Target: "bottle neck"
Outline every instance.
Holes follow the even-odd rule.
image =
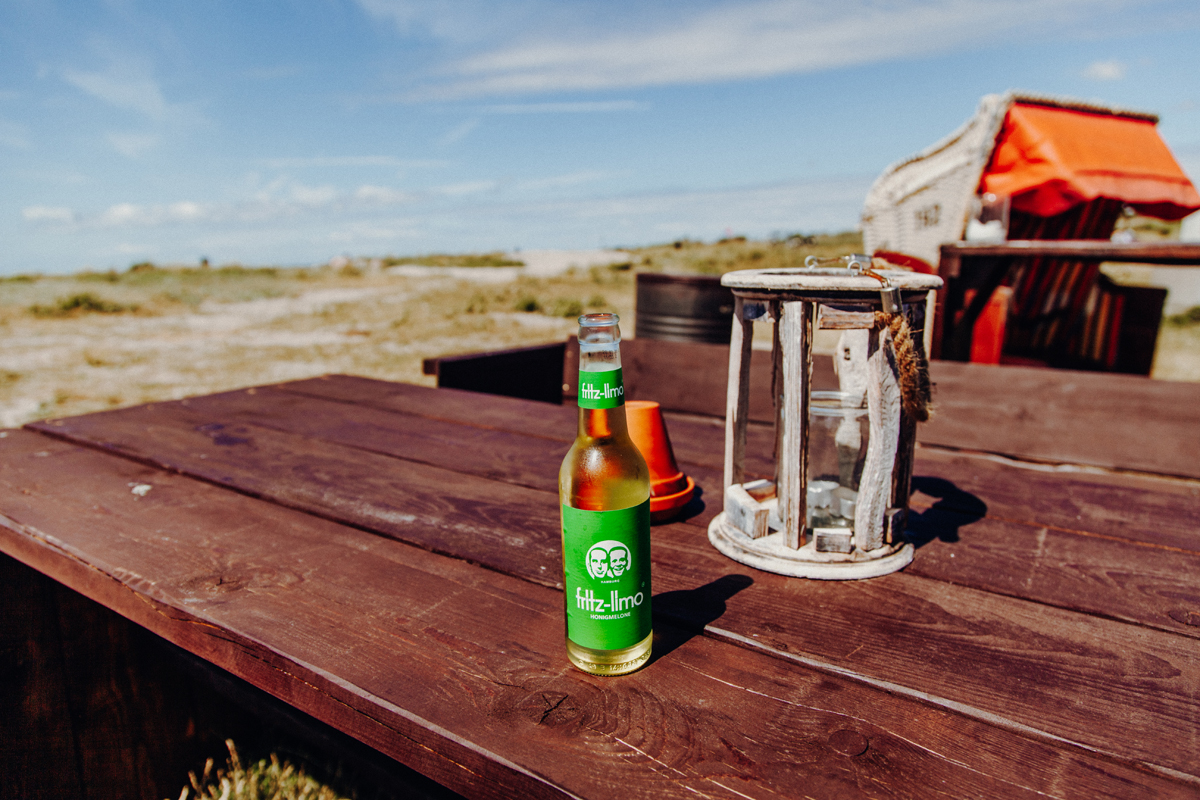
[[[623,403],[623,385],[610,383],[608,391],[620,387],[622,394],[620,404],[606,408],[589,408],[587,400],[581,397],[578,421],[578,436],[593,439],[616,437],[628,438],[627,422]],[[619,340],[596,343],[580,342],[580,381],[581,385],[590,377],[620,375],[621,363]]]
[[[591,439],[618,438],[629,438],[624,404],[610,409],[597,409],[579,408],[577,437]]]

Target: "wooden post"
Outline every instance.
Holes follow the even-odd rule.
[[[782,401],[782,424],[778,441],[778,456],[776,465],[778,506],[786,546],[798,550],[804,543],[806,518],[807,461],[810,391],[812,362],[811,351],[814,304],[806,301],[785,301],[782,305],[779,336],[781,341],[783,382]]]
[[[941,358],[943,354],[944,341],[947,332],[953,321],[947,321],[946,316],[954,311],[949,306],[951,300],[950,289],[952,282],[956,287],[961,268],[960,254],[951,246],[941,245],[937,275],[944,280],[943,286],[937,289],[935,294],[933,318],[927,323],[933,331],[926,340],[927,348],[926,352],[933,358]]]
[[[777,491],[779,486],[778,480],[779,476],[778,465],[780,460],[783,431],[783,390],[783,352],[781,335],[782,321],[782,302],[773,299],[768,306],[772,324],[772,378],[773,434],[774,438],[772,458],[776,466],[775,475]]]
[[[900,390],[890,329],[885,327],[870,333],[868,364],[867,400],[870,429],[867,453],[860,483],[855,514],[855,543],[859,550],[868,552],[883,546],[883,519],[893,495],[892,478],[900,427]]]
[[[753,319],[746,319],[746,304],[741,296],[734,296],[734,323],[732,327],[729,360],[729,374],[727,390],[723,487],[726,491],[730,486],[744,483],[744,463],[749,397],[751,347],[753,332]]]

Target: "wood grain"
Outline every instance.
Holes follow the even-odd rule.
[[[875,795],[932,796],[948,785],[961,797],[1086,796],[1189,796],[1194,786],[1026,731],[1019,732],[829,670],[808,668],[775,647],[776,657],[689,633],[659,620],[659,655],[647,670],[619,681],[592,678],[566,668],[561,652],[561,596],[558,592],[188,479],[30,433],[14,433],[0,443],[0,539],[4,549],[135,621],[471,797],[750,797]],[[749,590],[744,579],[671,585],[655,566],[662,606],[687,608],[692,621],[732,610]],[[129,492],[130,483],[153,487],[142,497]]]
[[[1161,628],[1163,599],[1176,591],[1175,611],[1188,603],[1197,564],[1194,557],[1109,539],[1096,539],[1097,546],[1070,550],[1076,565],[1024,582],[997,575],[981,591],[952,585],[953,571],[943,571],[939,580],[903,575],[846,588],[756,574],[754,586],[738,595],[743,613],[728,612],[712,635],[728,636],[743,644],[768,630],[771,653],[799,653],[833,667],[846,655],[847,629],[864,648],[854,656],[855,674],[868,681],[889,681],[994,714],[1023,726],[1138,761],[1171,758],[1169,768],[1185,770],[1196,753],[1161,744],[1160,733],[1187,742],[1184,730],[1197,723],[1197,704],[1184,687],[1196,679],[1195,640],[1040,605],[1045,599],[1065,604],[1067,609],[1100,607],[1112,619],[1150,619]],[[519,511],[531,515],[520,530],[525,542],[520,552],[554,552],[557,535],[553,493],[545,492],[545,517],[529,513],[539,502],[493,482],[461,474],[440,489],[439,503],[401,533],[406,539],[445,553],[447,536],[465,524],[472,499],[490,492],[497,507],[511,501],[514,511],[502,524],[520,527]],[[271,473],[276,451],[318,452],[319,447],[281,442],[268,451],[248,447],[235,458],[220,455],[230,447],[195,436],[175,445],[167,433],[144,430],[129,446],[153,451],[156,462],[186,471],[216,470],[234,487]],[[720,579],[732,565],[709,547],[702,531],[689,524],[656,527],[654,541],[679,552],[655,555],[656,581],[671,587],[704,585]],[[467,536],[455,542],[455,555],[531,581],[546,582],[543,564],[497,553],[501,546]],[[318,502],[326,504],[325,516],[337,517],[349,496],[359,497],[357,466],[339,467],[328,447]],[[953,561],[976,583],[992,569],[991,553],[958,546]],[[65,421],[54,430],[64,435],[103,418],[102,430],[117,430],[112,420],[130,412],[113,412]],[[287,496],[289,481],[309,479],[278,469],[274,486],[254,485],[254,494]],[[1059,571],[1079,581],[1107,578],[1079,599],[1070,596],[1071,584],[1055,583]],[[1124,675],[1150,669],[1142,665],[1161,664],[1139,680],[1148,697],[1127,692]],[[1020,540],[1028,553],[1037,546],[1037,529],[1025,527]],[[1012,527],[988,535],[996,542],[1012,535]],[[1001,595],[1017,589],[1038,603]],[[355,523],[397,535],[370,520]],[[781,625],[777,611],[783,605],[792,610]],[[1054,620],[1049,634],[1040,627],[1042,617]],[[973,519],[958,529],[965,542]],[[1120,578],[1126,573],[1146,574],[1146,579]],[[964,654],[947,665],[948,653]],[[378,492],[368,484],[361,495]],[[156,411],[169,417],[165,403]],[[399,509],[411,501],[396,499]]]
[[[893,495],[892,482],[900,433],[901,392],[893,338],[889,327],[870,330],[868,341],[866,396],[870,427],[869,439],[855,508],[854,533],[856,546],[863,551],[871,551],[883,546],[883,522],[885,513],[892,503]]]
[[[778,509],[785,545],[794,550],[805,544],[806,490],[808,483],[807,453],[809,437],[809,411],[812,382],[812,343],[814,303],[802,301],[782,302],[779,315],[778,330],[781,341],[782,365],[779,409],[780,423],[777,427],[775,450],[777,457],[775,475],[778,497]]]
[[[555,478],[564,447],[545,455],[545,441],[494,431],[476,431],[474,437],[434,430],[435,423],[393,413],[397,427],[385,428],[370,424],[339,426],[321,412],[320,402],[283,396],[270,415],[279,425],[285,413],[302,436],[240,421],[235,413],[246,410],[244,392],[226,396],[145,406],[122,413],[108,413],[38,424],[39,428],[90,443],[154,466],[176,471],[286,506],[361,527],[430,550],[451,555],[549,586],[561,585],[561,560],[558,539],[559,514]],[[422,456],[442,459],[445,464],[464,463],[472,456],[480,475],[512,477],[512,470],[528,470],[530,461],[519,458],[524,452],[540,470],[537,481],[544,491],[466,479],[463,474],[430,465]],[[482,460],[490,453],[470,445],[481,440],[491,441],[512,469],[506,470]],[[333,431],[342,441],[312,439],[316,432]],[[373,448],[369,451],[341,444],[345,439]]]
[[[1174,242],[1149,242],[1121,243],[1091,240],[1011,240],[1001,243],[973,242],[958,242],[943,244],[941,248],[941,258],[984,257],[1056,257],[1183,266],[1200,266],[1200,244]]]
[[[1004,523],[1019,552],[1034,554],[1037,535],[1043,528],[1082,540],[1089,560],[1072,572],[1045,570],[1018,594],[1035,601],[1059,604],[1070,598],[1070,607],[1190,634],[1197,628],[1187,625],[1190,560],[1173,554],[1177,550],[1200,551],[1200,484],[1132,476],[1073,473],[925,448],[918,451],[915,535],[922,544],[935,540],[990,547],[982,517]],[[450,532],[425,543],[405,538],[413,528],[388,520],[406,502],[409,467],[319,443],[363,444],[421,464],[435,462],[454,470],[458,451],[442,447],[437,439],[401,446],[411,421],[403,414],[354,414],[356,421],[372,420],[362,436],[340,436],[359,430],[321,417],[332,412],[319,401],[302,400],[295,406],[290,397],[260,390],[255,396],[242,393],[75,418],[51,428],[54,432],[103,446],[284,503],[335,518],[346,517],[363,526],[436,550],[454,542],[474,548],[473,537],[451,521],[439,524]],[[668,415],[673,442],[684,468],[702,488],[702,509],[689,508],[690,522],[705,527],[721,507],[721,425],[716,421]],[[1103,591],[1078,592],[1073,576],[1079,573],[1117,574],[1130,570],[1163,575],[1162,592],[1185,592],[1174,602],[1167,603],[1165,595]],[[514,437],[497,445],[523,455],[516,467],[534,487],[553,493],[559,453],[541,440]],[[988,570],[990,554],[979,552],[979,569],[968,570],[971,562],[953,561],[967,572],[951,571],[945,579],[1012,594],[1011,579]],[[754,476],[770,475],[770,428],[751,426],[751,471]],[[495,535],[479,537],[478,546],[504,555],[504,519],[473,517],[472,526],[491,525]],[[534,581],[557,563],[557,542],[532,545],[538,573],[516,572]],[[552,537],[557,521],[552,499],[533,517]],[[260,430],[260,425],[303,433],[298,443]],[[497,464],[474,466],[479,475],[511,480]],[[143,440],[160,427],[166,431],[150,459]],[[413,487],[437,485],[425,471],[416,469]],[[711,467],[683,461],[707,453]],[[325,487],[314,493],[312,475],[324,476]],[[417,491],[416,508],[431,508],[430,501]],[[275,467],[300,461],[302,465],[292,473]],[[205,428],[222,419],[230,420],[229,429]],[[410,387],[440,399],[443,392]],[[461,473],[474,463],[457,460]],[[366,486],[378,487],[378,493],[363,495]],[[520,415],[513,425],[524,424],[529,415]],[[252,441],[223,445],[243,437]],[[541,462],[540,475],[529,468]],[[238,426],[252,423],[255,433]]]
[[[1054,463],[1077,464],[1195,478],[1200,476],[1200,384],[1151,380],[1134,376],[948,362],[933,362],[930,372],[934,383],[934,417],[918,428],[918,442],[959,449],[980,451]]]
[[[727,392],[726,396],[724,456],[722,490],[727,493],[732,486],[745,482],[744,461],[748,418],[753,328],[753,319],[746,319],[745,301],[741,298],[734,298],[734,323],[731,328],[731,338],[729,351]]]
[[[0,766],[6,782],[5,793],[13,797],[54,800],[58,798],[83,796],[75,731],[70,718],[56,595],[49,580],[0,554],[0,664],[0,719],[5,720],[0,735]]]

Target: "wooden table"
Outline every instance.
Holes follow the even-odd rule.
[[[910,535],[919,546],[914,564],[900,573],[864,582],[830,583],[783,578],[733,564],[709,546],[704,527],[720,509],[723,428],[720,419],[668,415],[676,455],[704,492],[687,519],[653,528],[656,650],[651,665],[628,678],[602,679],[572,670],[564,655],[556,473],[576,424],[573,407],[335,376],[33,424],[0,438],[0,551],[173,644],[463,795],[474,797],[694,798],[841,797],[1196,797],[1200,791],[1200,386],[1028,369],[935,363],[940,416],[921,431]],[[83,757],[83,733],[71,740],[42,704],[9,700],[4,713],[66,754],[53,780],[92,787],[109,762]],[[8,593],[5,618],[10,625],[38,600]],[[770,428],[752,427],[749,452],[769,455]],[[49,663],[48,649],[26,663],[18,684]],[[752,454],[747,467],[768,473],[768,460]],[[150,701],[134,686],[128,703]],[[175,796],[183,782],[153,790]]]

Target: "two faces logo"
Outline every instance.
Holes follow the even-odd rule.
[[[586,566],[588,573],[593,579],[618,578],[632,567],[630,551],[623,543],[613,540],[606,540],[593,545],[586,553]]]

